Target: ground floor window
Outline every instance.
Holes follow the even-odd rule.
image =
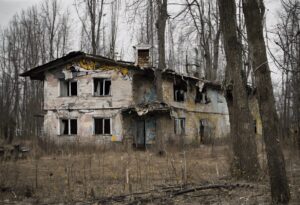
[[[255,119],[253,122],[255,134],[257,134],[257,121]]]
[[[174,127],[175,129],[174,128],[175,134],[179,135],[184,134],[185,134],[185,118],[176,118],[175,121],[175,125]]]
[[[111,134],[111,119],[109,118],[94,118],[94,130],[95,134]]]
[[[60,119],[60,134],[63,135],[77,135],[77,119]]]

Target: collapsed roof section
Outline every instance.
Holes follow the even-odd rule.
[[[139,104],[130,106],[122,110],[123,113],[131,114],[135,113],[139,116],[144,116],[148,114],[153,113],[170,112],[171,108],[169,105],[163,102],[153,101],[155,102],[143,103]]]

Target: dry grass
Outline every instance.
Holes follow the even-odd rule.
[[[163,158],[150,151],[133,151],[129,149],[126,151],[119,147],[93,147],[63,146],[57,147],[49,146],[46,150],[44,145],[34,146],[30,156],[26,159],[15,161],[0,161],[0,202],[25,201],[32,203],[45,204],[63,202],[72,204],[76,201],[86,201],[105,197],[155,189],[158,185],[199,184],[219,182],[226,178],[228,182],[236,181],[229,178],[228,153],[226,146],[202,146],[199,148],[190,148],[184,151],[169,150]],[[230,205],[234,199],[234,203],[240,203],[235,200],[249,201],[249,197],[255,198],[251,200],[254,204],[260,202],[269,200],[269,193],[266,178],[255,184],[256,190],[249,191],[241,190],[229,192],[212,191],[202,192],[201,201],[206,197],[210,204],[220,204],[220,201],[227,201]],[[196,200],[200,200],[199,196],[190,195],[190,199],[184,198],[184,202],[188,204],[191,199]],[[172,204],[183,204],[179,199],[178,203],[174,200]],[[263,196],[263,199],[257,199],[257,196]],[[209,196],[219,196],[210,198]],[[299,186],[295,185],[296,190]]]
[[[210,146],[196,149],[190,149],[189,151],[179,152],[172,151],[161,157],[149,151],[122,151],[113,149],[108,151],[103,151],[103,148],[93,153],[84,153],[70,154],[65,152],[59,151],[54,154],[41,156],[41,153],[34,153],[25,160],[11,161],[2,161],[0,168],[0,186],[13,189],[14,194],[1,194],[0,199],[4,201],[8,197],[12,199],[16,196],[18,200],[27,197],[38,199],[49,200],[48,202],[63,201],[76,201],[91,197],[98,198],[104,196],[108,196],[153,189],[155,185],[167,184],[198,183],[206,181],[211,181],[226,175],[228,170],[226,156],[218,154],[224,152],[224,147],[218,147],[212,155]]]

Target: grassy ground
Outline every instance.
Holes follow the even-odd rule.
[[[228,163],[228,148],[224,146],[202,146],[198,148],[191,148],[185,151],[168,151],[164,157],[159,156],[150,151],[127,151],[116,149],[105,150],[101,149],[85,151],[70,154],[71,152],[62,149],[54,154],[41,154],[36,148],[27,159],[15,161],[2,161],[0,165],[0,204],[22,203],[26,204],[48,204],[52,203],[81,204],[100,202],[108,197],[138,192],[145,192],[156,190],[160,197],[150,197],[150,201],[144,201],[145,204],[269,204],[270,198],[266,172],[262,174],[262,178],[259,182],[251,183],[252,188],[238,187],[230,190],[224,189],[219,189],[199,191],[171,198],[163,191],[163,187],[186,185],[192,187],[197,185],[221,183],[245,183],[230,178]],[[293,203],[298,204],[300,189],[300,162],[288,154],[287,167],[291,184]],[[137,198],[130,198],[128,203],[138,204]],[[125,202],[102,201],[103,204],[112,203],[124,204]]]

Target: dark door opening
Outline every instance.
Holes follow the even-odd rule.
[[[137,133],[135,141],[135,147],[138,148],[144,149],[146,146],[145,125],[145,120],[138,120],[136,124],[137,126]]]

